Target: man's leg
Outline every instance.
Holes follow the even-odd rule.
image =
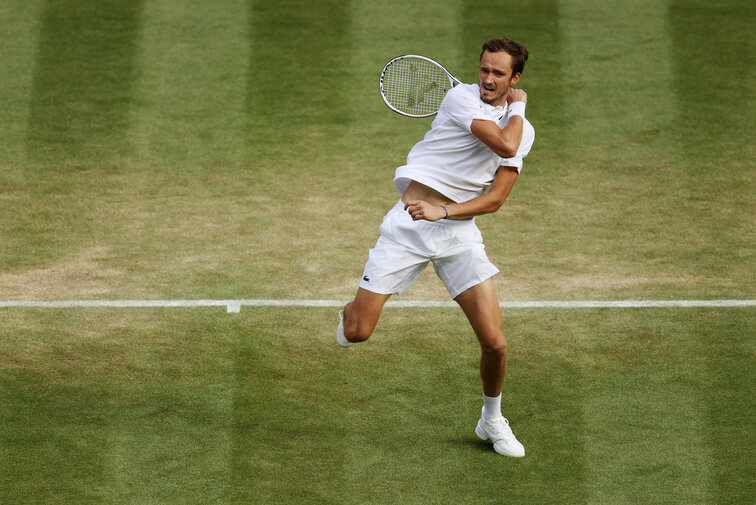
[[[366,340],[370,337],[376,326],[384,305],[391,295],[383,295],[359,288],[354,300],[346,305],[343,310],[343,323],[344,335],[349,342],[361,342]]]
[[[456,300],[467,316],[475,332],[481,346],[480,372],[483,383],[484,407],[475,432],[480,439],[493,441],[495,452],[506,456],[521,457],[525,455],[524,447],[519,443],[510,429],[508,420],[502,416],[500,407],[502,387],[506,370],[507,350],[500,310],[494,287],[493,280],[489,279],[457,296]]]
[[[483,383],[483,393],[489,397],[497,397],[501,394],[503,382],[506,373],[507,347],[500,310],[492,278],[489,279],[463,292],[455,299],[466,315],[481,345],[481,351],[480,372]]]

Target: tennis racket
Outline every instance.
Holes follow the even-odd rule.
[[[446,93],[455,86],[462,83],[437,62],[427,57],[416,55],[403,55],[391,59],[382,70],[380,77],[380,93],[387,106],[394,111],[404,116],[417,118],[428,117],[436,114]]]

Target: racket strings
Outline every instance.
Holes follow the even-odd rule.
[[[393,107],[407,114],[418,115],[429,115],[437,112],[446,93],[453,85],[451,80],[443,70],[431,62],[418,58],[407,57],[394,61],[386,70],[383,80],[383,91],[386,98]]]

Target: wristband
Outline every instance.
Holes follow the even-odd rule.
[[[441,219],[447,219],[448,217],[448,210],[445,205],[441,205],[441,206],[445,211],[446,214],[444,218]]]
[[[524,120],[525,116],[525,112],[526,102],[518,101],[510,104],[509,107],[509,117],[517,115],[521,116]]]

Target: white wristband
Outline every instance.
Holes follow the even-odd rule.
[[[525,116],[525,112],[526,102],[518,101],[509,104],[509,117],[517,115],[521,116],[524,120]]]

